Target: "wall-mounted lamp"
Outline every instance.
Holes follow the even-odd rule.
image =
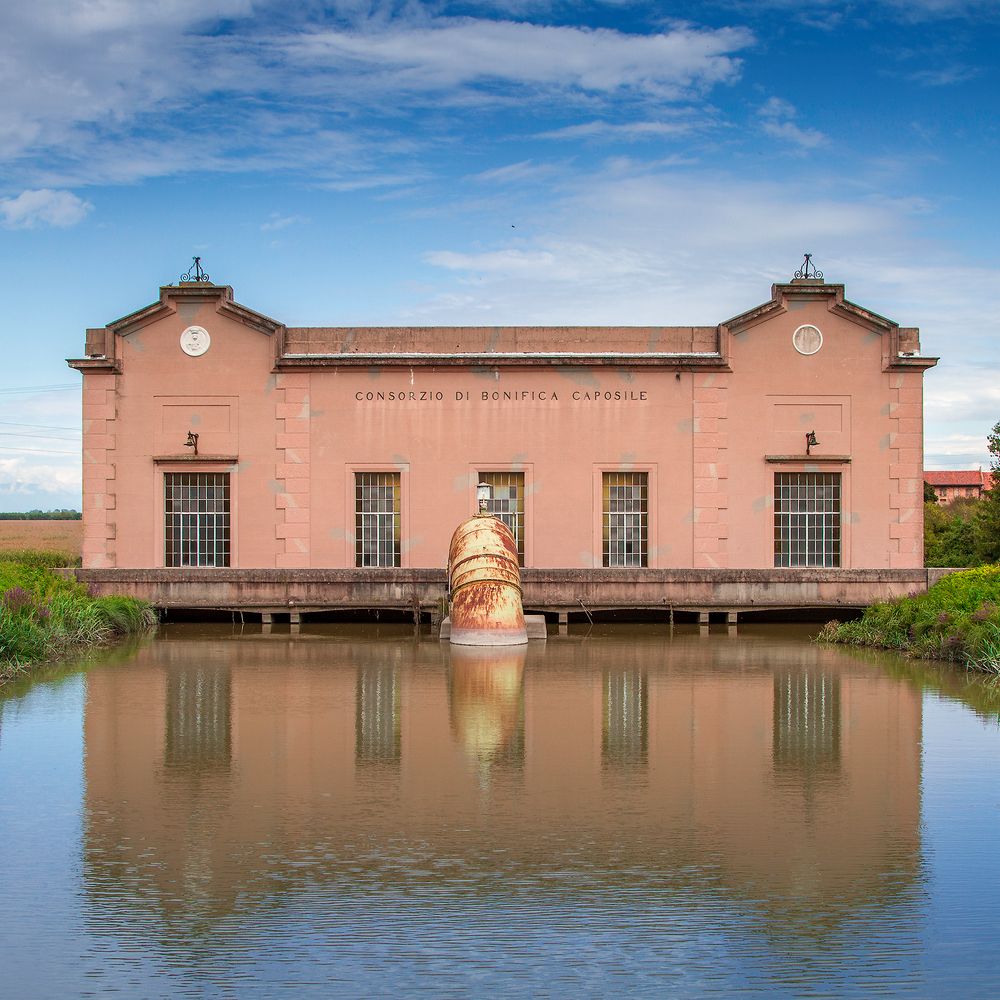
[[[806,433],[806,454],[811,455],[811,447],[819,445],[814,429]]]
[[[492,488],[490,484],[480,482],[477,487],[477,497],[480,514],[486,514],[489,503],[492,498]]]
[[[199,434],[189,431],[184,446],[187,447],[193,448],[194,457],[198,455],[198,444]]]

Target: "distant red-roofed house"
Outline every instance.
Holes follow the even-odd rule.
[[[990,473],[979,470],[964,470],[924,471],[925,482],[934,488],[939,504],[946,505],[958,499],[978,499],[986,491],[991,490],[992,478]]]

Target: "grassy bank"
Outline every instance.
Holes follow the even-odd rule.
[[[844,623],[829,622],[818,636],[820,640],[896,650],[917,657],[958,661],[971,668],[1000,674],[1000,565],[987,565],[948,575],[923,594],[870,606],[860,619]]]
[[[55,568],[73,563],[73,556],[65,553],[23,550],[0,552],[0,683],[23,673],[31,665],[56,658],[78,648],[108,643],[122,636],[147,630],[157,621],[152,607],[135,599],[115,596],[93,597],[84,586],[55,572]]]

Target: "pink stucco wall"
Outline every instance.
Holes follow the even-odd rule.
[[[385,331],[289,330],[236,304],[225,286],[165,287],[159,303],[87,335],[87,358],[70,363],[84,373],[84,567],[154,567],[164,565],[163,473],[174,471],[230,471],[232,488],[232,560],[234,568],[350,567],[354,565],[353,476],[357,471],[399,471],[402,484],[402,566],[443,566],[451,532],[474,508],[478,471],[519,470],[525,473],[525,564],[534,567],[601,566],[601,472],[641,470],[649,475],[649,567],[762,568],[773,566],[773,472],[827,470],[843,476],[843,568],[909,568],[922,563],[922,376],[931,361],[915,356],[917,334],[843,302],[843,286],[776,285],[771,302],[716,328],[596,328],[475,331]],[[180,333],[194,324],[210,331],[211,348],[198,358],[179,349]],[[805,357],[792,346],[793,330],[807,322],[822,329],[823,347]],[[188,429],[199,433],[199,460],[183,447]],[[820,444],[806,461],[803,437],[815,429]]]

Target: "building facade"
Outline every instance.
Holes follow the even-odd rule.
[[[925,482],[933,488],[939,505],[948,505],[959,499],[977,500],[992,488],[992,474],[978,470],[927,471],[924,475]]]
[[[845,300],[844,286],[809,277],[773,286],[769,301],[719,325],[698,327],[293,328],[237,304],[230,287],[198,280],[162,287],[157,303],[87,333],[85,357],[68,362],[83,375],[84,568],[340,569],[442,567],[453,528],[476,508],[476,484],[492,486],[491,509],[512,525],[525,567],[577,569],[908,569],[922,566],[922,380],[936,359],[921,357],[918,333]]]

